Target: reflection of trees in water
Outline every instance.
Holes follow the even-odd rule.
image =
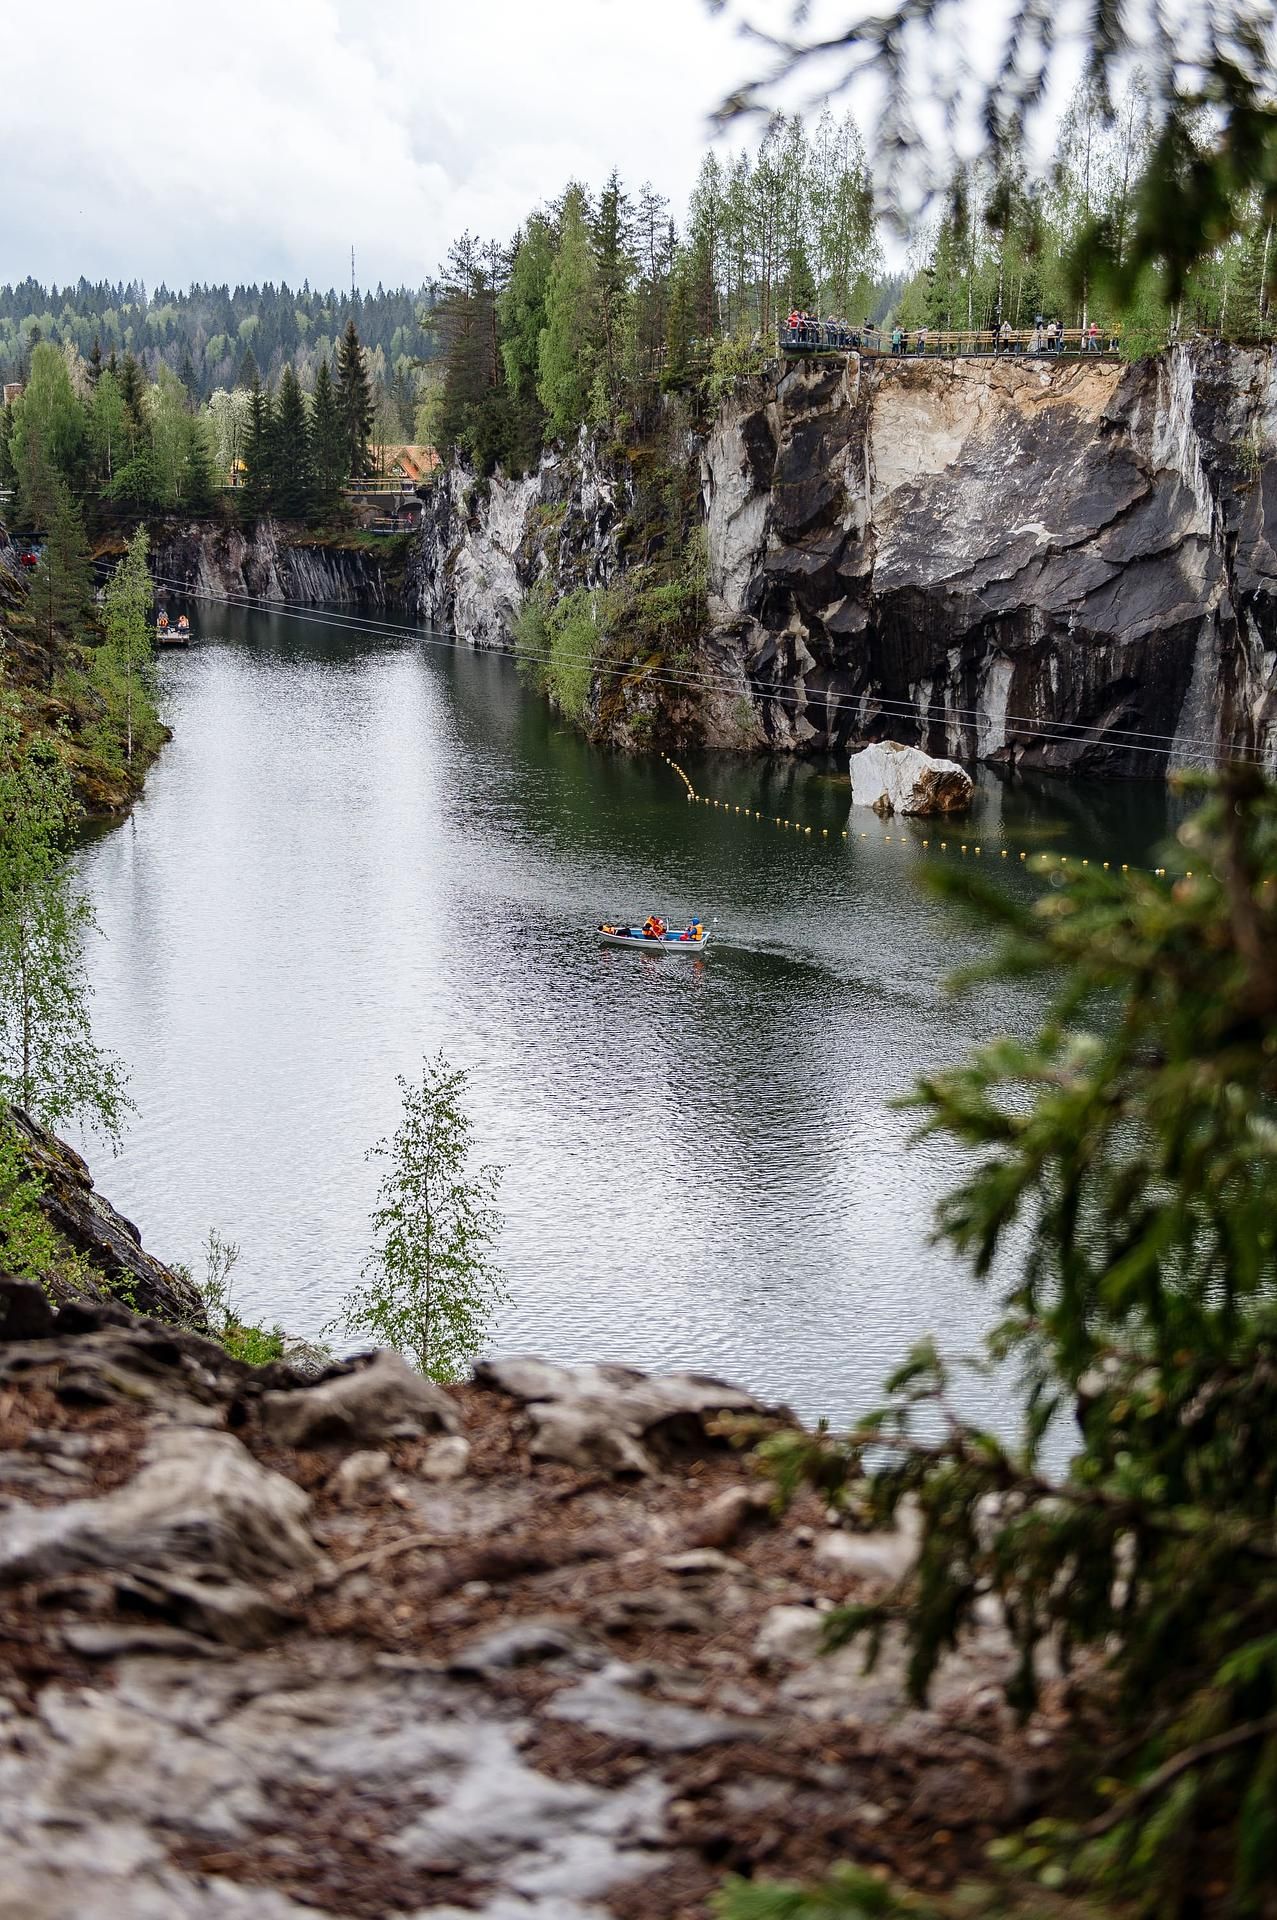
[[[1106,856],[1133,860],[1148,855],[1175,831],[1191,809],[1186,799],[1158,780],[1104,780],[1022,773],[999,782],[1003,788],[1002,823],[1007,834],[1025,840],[1048,837],[1063,850],[1101,848]]]

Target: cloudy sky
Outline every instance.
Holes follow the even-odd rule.
[[[349,280],[351,242],[361,284],[417,283],[435,270],[451,237],[464,228],[508,237],[528,208],[576,176],[598,185],[614,163],[634,186],[649,178],[681,205],[707,139],[707,112],[733,83],[758,71],[760,54],[740,41],[732,14],[711,19],[700,0],[220,0],[216,7],[177,0],[56,0],[5,33],[0,173],[6,184],[0,224],[0,279],[142,278],[146,283],[282,278],[327,286]],[[784,0],[751,0],[753,17],[784,18]]]

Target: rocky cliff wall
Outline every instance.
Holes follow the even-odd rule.
[[[556,592],[607,585],[621,568],[620,534],[633,497],[628,479],[615,473],[586,435],[574,449],[547,451],[535,473],[519,479],[481,479],[462,465],[452,466],[431,496],[418,551],[408,565],[406,596],[425,624],[456,635],[467,645],[486,648],[510,646],[525,597],[538,580],[549,577]]]
[[[708,614],[697,644],[652,682],[654,709],[643,739],[820,752],[888,736],[961,760],[1121,774],[1153,774],[1206,759],[1228,743],[1277,767],[1277,375],[1272,351],[1187,346],[1133,366],[1105,361],[846,361],[786,367],[739,388],[705,430],[669,456],[697,469],[708,554]],[[509,644],[526,593],[540,580],[559,591],[610,583],[650,557],[634,534],[634,485],[585,440],[546,457],[535,475],[511,482],[454,471],[438,491],[409,571],[408,598],[424,620],[478,647]]]
[[[1008,361],[803,363],[743,391],[721,411],[702,457],[713,626],[738,649],[770,744],[781,749],[844,747],[853,740],[890,736],[962,759],[1130,774],[1194,763],[1230,743],[1277,768],[1277,371],[1271,351],[1185,347],[1141,364]]]
[[[167,530],[152,544],[152,569],[158,583],[173,585],[199,597],[248,596],[270,602],[304,604],[339,603],[385,605],[389,596],[386,572],[376,555],[292,536],[273,521],[264,520],[251,532],[201,521],[177,530]]]

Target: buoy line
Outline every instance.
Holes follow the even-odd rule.
[[[852,832],[846,829],[813,828],[789,817],[765,815],[762,811],[700,794],[682,766],[669,755],[661,754],[666,765],[683,781],[689,802],[763,824],[793,831],[806,838],[852,842]],[[1044,873],[1071,868],[1074,872],[1094,866],[1105,872],[1137,872],[1166,878],[1169,870],[1162,865],[1151,869],[1131,863],[1020,849],[1017,864],[1023,863],[1028,871]],[[932,836],[921,838],[903,831],[875,836],[875,844],[898,844],[901,848],[946,854],[955,849],[959,856],[990,857],[996,852],[1001,859],[1009,861],[1016,852],[1015,847],[986,848],[983,843],[940,840],[933,847]],[[872,838],[868,829],[856,833],[857,842]],[[1193,869],[1174,877],[1193,878]]]

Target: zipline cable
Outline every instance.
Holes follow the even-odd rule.
[[[1193,764],[1210,764],[1231,756],[1268,764],[1269,750],[1235,739],[1216,743],[1199,736],[1157,733],[1147,729],[1106,728],[1102,735],[1094,724],[1013,715],[995,716],[979,708],[940,707],[932,700],[926,707],[869,693],[841,694],[823,691],[814,695],[765,686],[746,672],[745,677],[758,699],[796,708],[822,703],[826,709],[869,708],[924,724],[943,720],[976,727],[987,722],[1019,737],[1083,746],[1113,740],[1121,750],[1168,758],[1173,752]],[[195,600],[243,611],[268,612],[275,616],[376,637],[410,638],[454,651],[543,664],[546,656],[537,650],[505,645],[474,647],[442,629],[342,614],[331,609],[299,608],[247,594],[212,593],[171,577],[155,576],[156,584]],[[560,664],[590,667],[597,674],[614,678],[641,676],[643,682],[693,691],[740,693],[740,681],[721,676],[680,674],[664,668],[644,668],[641,663],[609,664],[584,654],[558,655]]]

